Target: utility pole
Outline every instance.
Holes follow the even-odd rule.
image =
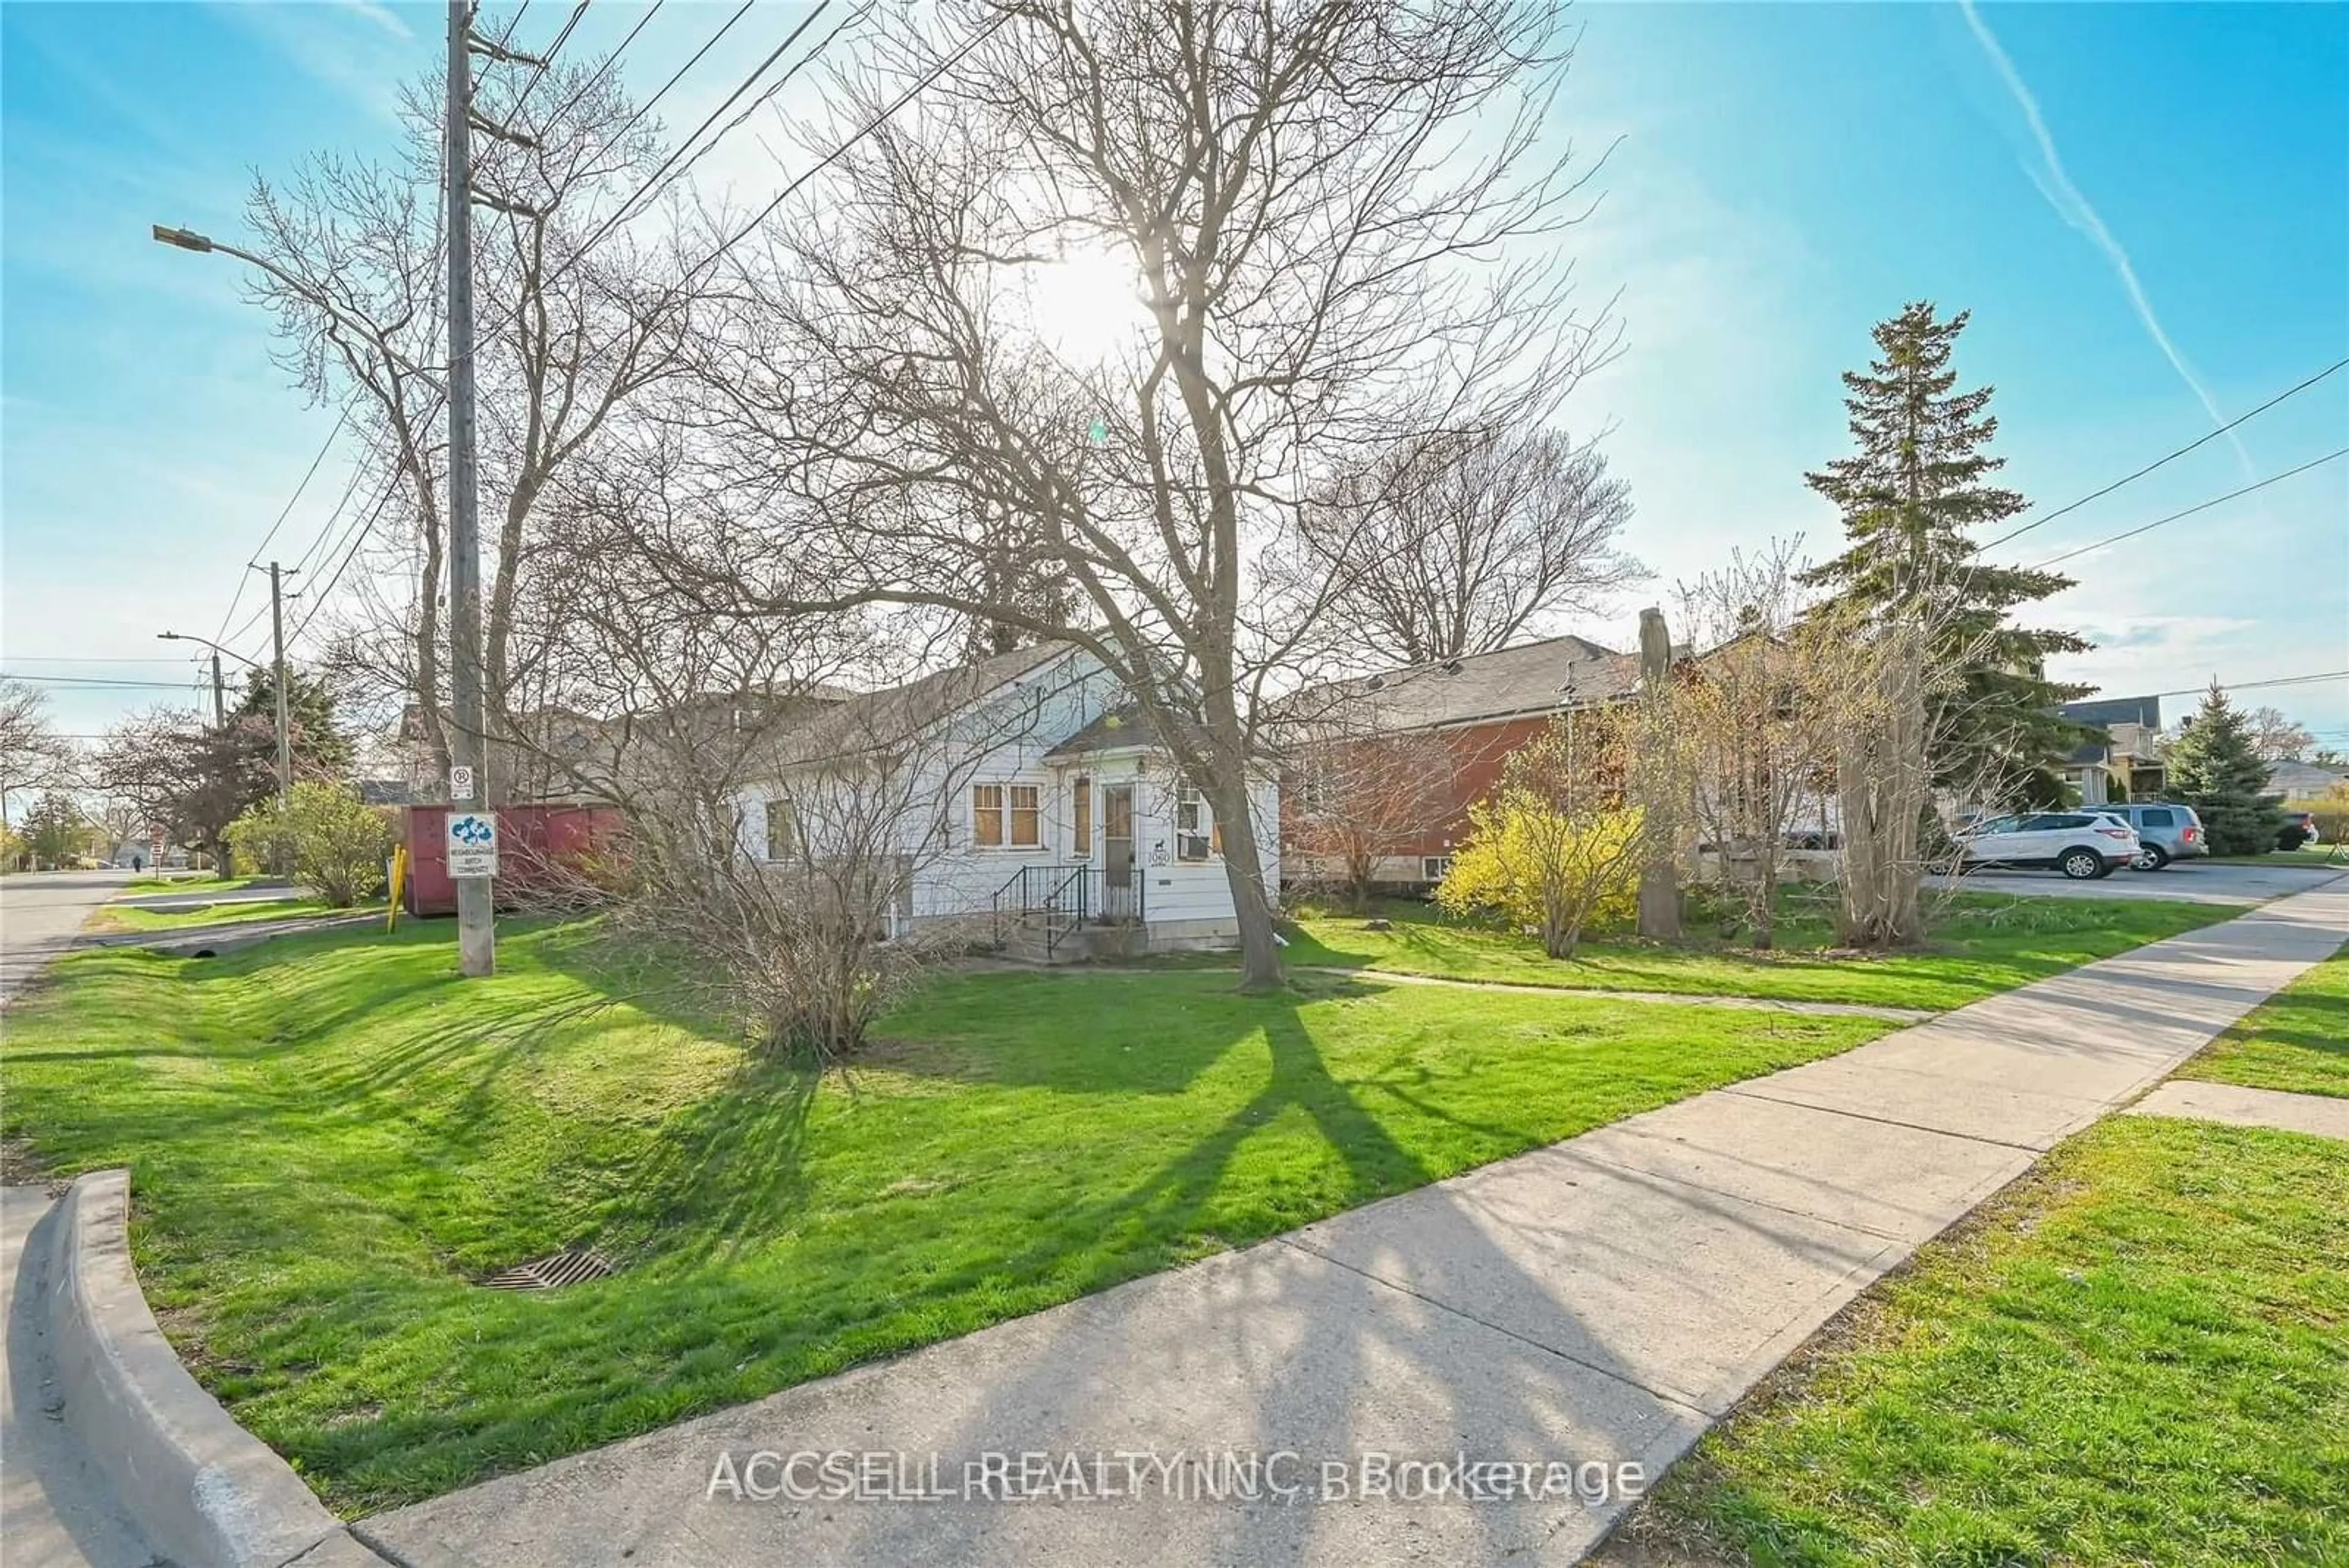
[[[216,730],[225,729],[224,685],[219,652],[215,649],[211,655],[212,685]]]
[[[280,806],[289,804],[292,777],[290,744],[290,711],[284,632],[281,567],[274,559],[269,567],[271,588],[274,649],[274,682]],[[219,680],[216,653],[214,657],[215,681]]]
[[[493,801],[485,770],[481,627],[471,279],[471,0],[450,0],[445,137],[450,450],[449,558],[451,628],[452,764],[470,771],[483,804]],[[493,890],[490,877],[457,877],[460,974],[471,977],[492,974],[495,961]]]

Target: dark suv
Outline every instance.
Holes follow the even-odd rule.
[[[2149,801],[2101,805],[2095,809],[2121,818],[2137,831],[2140,848],[2132,865],[2138,870],[2159,870],[2174,860],[2208,856],[2208,844],[2199,816],[2191,807],[2178,803]]]

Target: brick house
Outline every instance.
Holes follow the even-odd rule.
[[[1639,658],[1567,635],[1440,663],[1402,668],[1310,688],[1282,704],[1293,742],[1281,801],[1284,869],[1296,880],[1338,880],[1350,855],[1371,860],[1371,880],[1383,888],[1423,888],[1442,877],[1454,846],[1465,835],[1469,806],[1493,793],[1510,753],[1542,732],[1557,716],[1620,702],[1639,691]]]

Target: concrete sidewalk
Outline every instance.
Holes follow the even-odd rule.
[[[1633,1462],[1652,1479],[1771,1367],[1873,1280],[2072,1133],[2162,1077],[2227,1025],[2349,938],[2349,890],[2323,889],[1978,1003],[1835,1058],[1718,1091],[1171,1273],[366,1521],[355,1532],[409,1568],[506,1565],[1019,1564],[1574,1563],[1627,1504],[1618,1465]],[[892,1501],[710,1495],[713,1476],[733,1474],[750,1492],[822,1475],[751,1460],[759,1451],[904,1455]],[[1363,1498],[1381,1457],[1401,1461],[1507,1461],[1537,1468],[1481,1478],[1498,1500]],[[1257,1501],[1203,1501],[1200,1471],[1128,1465],[1130,1455],[1281,1455]],[[1028,1453],[1044,1457],[1066,1501],[992,1501],[970,1490],[974,1475],[1000,1497]]]
[[[2349,1098],[2320,1094],[2285,1092],[2207,1081],[2172,1079],[2128,1107],[2128,1114],[2213,1121],[2349,1140]]]

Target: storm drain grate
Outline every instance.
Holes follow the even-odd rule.
[[[497,1273],[484,1282],[490,1288],[523,1291],[552,1290],[614,1274],[616,1266],[601,1255],[592,1251],[566,1250],[541,1259],[519,1264]]]

